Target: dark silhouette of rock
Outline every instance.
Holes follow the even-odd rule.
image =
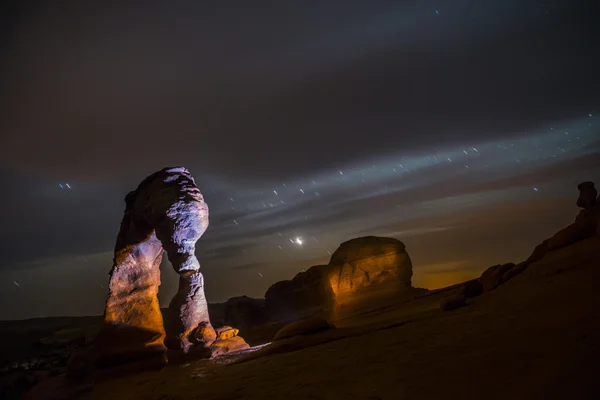
[[[580,194],[577,200],[576,205],[581,208],[587,211],[595,207],[598,194],[595,188],[594,182],[587,181],[579,184],[578,187]]]
[[[104,318],[104,327],[97,340],[99,358],[115,363],[151,356],[163,357],[166,342],[168,347],[187,353],[192,345],[200,343],[208,347],[216,337],[209,320],[203,277],[199,271],[200,265],[195,255],[195,245],[209,225],[208,207],[188,170],[182,167],[164,168],[149,176],[141,182],[137,189],[125,196],[126,208],[116,243],[113,268],[110,273],[109,289]],[[157,296],[160,279],[159,267],[164,250],[176,272],[180,275],[178,291],[169,305],[169,316],[166,326],[166,336]],[[195,337],[196,343],[190,341],[191,336]],[[202,330],[197,329],[202,323]],[[198,339],[199,334],[204,336]]]
[[[442,300],[440,304],[440,308],[444,311],[449,311],[462,307],[466,305],[466,299],[464,295],[452,295]]]
[[[244,296],[240,296],[231,298],[224,303],[223,308],[223,321],[222,325],[234,326],[238,328],[243,332],[256,326],[266,323],[268,319],[268,315],[266,310],[265,299],[257,299]]]
[[[318,265],[298,274],[291,280],[280,281],[270,286],[265,294],[265,303],[266,309],[270,316],[285,320],[296,320],[323,310],[327,309],[332,301],[334,295],[329,280],[330,267],[327,265]]]
[[[304,335],[311,334],[335,328],[335,326],[322,318],[310,318],[298,321],[285,326],[276,333],[274,337],[273,341],[281,340],[300,335]]]
[[[577,185],[580,192],[576,205],[582,209],[575,219],[574,223],[559,231],[548,240],[547,250],[551,251],[594,236],[598,229],[600,218],[600,207],[596,207],[596,199],[597,193],[593,182],[588,181]]]
[[[508,264],[496,265],[491,267],[484,271],[479,279],[482,286],[484,292],[490,291],[494,289],[499,286],[503,282],[502,278],[505,273],[514,267],[515,267],[515,263],[506,263]]]
[[[582,212],[574,223],[559,231],[548,240],[547,246],[547,250],[551,251],[591,237],[596,234],[598,223],[598,212],[594,209]]]
[[[475,280],[468,281],[463,284],[461,289],[458,293],[466,298],[470,298],[478,296],[483,293],[483,287],[481,283],[478,279],[473,279]]]
[[[528,264],[527,262],[521,262],[510,269],[503,274],[502,279],[503,282],[506,282],[521,273],[527,268]]]
[[[536,247],[531,255],[526,262],[528,264],[540,260],[549,252],[594,236],[600,236],[600,208],[598,204],[597,192],[592,181],[587,181],[579,184],[578,189],[580,193],[575,204],[582,209],[576,217],[574,223],[562,229]]]
[[[549,240],[547,239],[540,244],[536,246],[533,252],[526,261],[526,263],[531,263],[539,260],[543,258],[543,257],[548,251],[548,242]]]

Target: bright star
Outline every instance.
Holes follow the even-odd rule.
[[[297,237],[294,242],[299,245],[302,245],[303,243],[303,242],[302,238],[298,237]]]

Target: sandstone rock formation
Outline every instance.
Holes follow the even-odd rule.
[[[233,328],[229,326],[225,326],[215,330],[216,332],[216,339],[219,340],[225,340],[229,339],[238,335],[239,331],[239,329]]]
[[[265,294],[265,303],[267,311],[271,317],[286,320],[296,320],[315,313],[326,310],[330,305],[333,299],[334,294],[329,281],[329,274],[332,268],[328,265],[318,265],[298,274],[292,280],[280,281],[270,286]]]
[[[527,262],[531,262],[539,260],[548,252],[571,244],[599,234],[600,230],[600,207],[598,206],[597,193],[593,182],[586,181],[579,184],[578,189],[580,193],[576,203],[582,209],[575,219],[574,223],[566,227],[558,232],[550,238],[546,240],[536,247],[533,254],[528,258]]]
[[[506,272],[510,270],[515,267],[515,263],[506,263],[508,264],[496,265],[491,267],[484,271],[479,280],[482,286],[483,292],[486,292],[494,289],[499,286],[503,282],[502,278]]]
[[[337,297],[341,296],[374,286],[389,285],[399,289],[411,287],[412,271],[412,264],[403,243],[396,239],[370,236],[354,239],[343,243],[333,254],[330,261],[331,270],[329,275],[331,287]]]
[[[503,274],[502,279],[503,283],[511,279],[522,272],[527,268],[527,262],[522,262],[518,264],[511,268]]]
[[[342,243],[332,256],[329,264],[314,266],[296,275],[292,280],[277,282],[268,289],[265,295],[267,312],[279,319],[293,321],[316,315],[322,312],[331,313],[334,309],[336,315],[329,315],[334,319],[341,316],[338,311],[344,306],[353,312],[357,304],[364,303],[367,298],[386,296],[394,296],[401,292],[411,290],[412,264],[403,243],[396,239],[370,236],[358,238]]]
[[[478,296],[483,292],[483,287],[479,279],[473,279],[475,280],[468,281],[463,284],[461,289],[458,293],[466,298],[470,298]]]
[[[228,326],[224,326],[216,330],[216,339],[210,346],[210,353],[213,358],[230,352],[239,351],[247,349],[250,347],[242,337],[238,336],[239,330]]]
[[[243,332],[256,326],[264,324],[268,319],[265,304],[265,299],[256,299],[244,296],[230,298],[224,305],[223,312],[223,325],[228,325],[237,327]]]
[[[203,275],[199,272],[200,265],[195,255],[195,244],[208,227],[209,221],[208,207],[188,170],[182,167],[164,168],[149,176],[141,182],[137,189],[129,193],[125,198],[126,206],[115,248],[114,262],[110,275],[109,288],[104,317],[104,328],[97,339],[99,364],[111,364],[164,353],[166,343],[168,347],[187,353],[195,343],[209,346],[217,338],[210,322],[204,291]],[[180,275],[178,291],[169,305],[169,316],[165,331],[157,297],[160,280],[159,267],[164,250],[176,272]]]

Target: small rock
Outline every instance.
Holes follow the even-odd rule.
[[[219,339],[214,342],[210,347],[211,354],[213,358],[221,355],[233,352],[244,350],[250,348],[249,344],[245,342],[243,338],[239,336],[235,336],[228,339]]]
[[[292,323],[285,326],[278,331],[275,335],[273,340],[280,340],[300,335],[312,334],[326,330],[335,328],[336,327],[324,319],[320,318],[309,318]]]
[[[234,337],[238,335],[239,331],[239,329],[233,328],[230,326],[226,326],[216,329],[217,339],[218,340],[226,340]]]
[[[503,274],[502,278],[503,282],[505,282],[511,279],[522,272],[527,268],[528,264],[527,262],[521,262]]]
[[[462,288],[461,293],[465,298],[470,298],[478,296],[483,292],[483,288],[481,282],[477,279],[476,279],[469,281],[465,282],[465,283]]]
[[[440,304],[441,309],[444,311],[448,311],[456,309],[462,307],[466,305],[466,300],[465,296],[461,295],[454,295],[449,297],[442,300]]]
[[[506,272],[516,266],[514,263],[508,263],[506,264],[493,266],[484,271],[479,279],[482,286],[483,292],[491,291],[497,287],[503,282],[502,278],[505,272]]]

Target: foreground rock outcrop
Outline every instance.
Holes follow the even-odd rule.
[[[93,354],[94,363],[101,368],[137,360],[155,359],[158,365],[166,363],[166,350],[187,354],[199,349],[205,353],[211,352],[210,347],[219,340],[231,340],[237,333],[225,339],[218,336],[210,321],[204,290],[204,276],[199,272],[200,264],[195,255],[195,244],[209,226],[209,214],[208,207],[188,170],[182,167],[173,167],[160,170],[144,179],[137,188],[125,197],[126,206],[115,248],[114,264],[110,273],[109,289],[104,316],[104,326],[97,339]],[[157,295],[160,282],[160,264],[165,250],[174,270],[180,275],[178,291],[170,303],[165,325],[159,306]],[[76,357],[71,364],[75,366],[81,364]],[[239,343],[233,347],[244,347]],[[80,355],[80,359],[89,355]]]
[[[104,318],[105,327],[98,338],[98,356],[100,364],[113,364],[133,358],[165,353],[165,337],[168,346],[186,353],[197,343],[208,347],[217,337],[210,323],[204,291],[204,279],[199,271],[200,265],[195,255],[195,244],[209,226],[209,214],[208,207],[188,170],[182,167],[174,167],[160,170],[144,179],[137,188],[125,197],[126,209],[116,243],[113,268],[110,273],[109,289]],[[157,297],[160,280],[160,262],[165,251],[175,271],[180,275],[178,291],[169,305],[169,316],[165,331]],[[202,324],[202,335],[192,334]],[[195,337],[195,343],[191,342],[190,337]],[[120,360],[122,354],[125,359]]]
[[[242,337],[238,336],[239,330],[229,326],[226,326],[216,329],[216,340],[211,344],[210,348],[211,356],[214,357],[231,352],[245,350],[250,347]]]

